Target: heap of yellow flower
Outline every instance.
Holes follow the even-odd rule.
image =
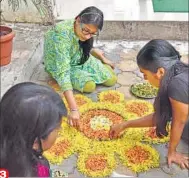
[[[93,101],[89,98],[83,95],[79,94],[75,94],[74,97],[78,107],[80,107],[84,105],[92,102]],[[69,111],[68,103],[67,102],[64,96],[62,95],[64,94],[60,94],[68,111]]]
[[[128,167],[133,171],[135,172],[139,172],[146,171],[151,168],[158,167],[159,165],[159,155],[157,151],[155,149],[148,145],[143,144],[139,142],[133,143],[132,142],[125,145],[125,146],[121,148],[119,152],[120,158],[124,165]]]
[[[120,103],[124,101],[124,94],[119,92],[120,91],[112,90],[107,90],[109,91],[104,91],[100,93],[99,93],[98,97],[100,102],[108,102],[116,104],[114,103]]]
[[[170,139],[170,129],[171,125],[169,123],[167,126],[168,135],[166,136],[162,136],[161,138],[156,135],[156,127],[148,128],[144,128],[143,131],[143,136],[142,141],[152,144],[158,144],[168,142]]]
[[[72,141],[68,135],[63,135],[65,136],[59,136],[57,139],[55,144],[48,150],[44,152],[44,156],[48,159],[50,163],[55,164],[61,164],[62,161],[67,158],[74,153],[73,141]]]
[[[89,99],[81,95],[74,96],[79,99],[81,104],[79,108],[81,118],[80,120],[81,130],[79,131],[72,127],[67,123],[67,118],[63,118],[62,124],[61,126],[62,128],[59,133],[59,137],[56,142],[54,146],[49,150],[44,153],[48,160],[53,164],[60,164],[64,159],[68,158],[71,154],[76,153],[79,155],[77,165],[78,170],[85,175],[91,177],[105,177],[111,175],[116,165],[115,153],[118,153],[123,164],[128,167],[135,172],[142,172],[154,167],[158,167],[159,163],[159,156],[156,150],[148,145],[140,143],[140,141],[145,141],[153,144],[154,138],[149,138],[146,136],[147,128],[130,128],[125,131],[119,139],[110,140],[108,135],[110,127],[109,126],[115,124],[113,118],[111,121],[111,116],[120,118],[118,124],[126,120],[136,119],[140,117],[138,113],[132,108],[128,109],[134,102],[147,106],[149,108],[142,113],[142,116],[153,112],[153,107],[150,103],[137,100],[130,101],[124,102],[123,96],[117,92],[110,91],[109,93],[119,95],[119,102],[113,98],[112,103],[109,99],[106,103],[103,97],[109,92],[103,92],[99,94],[99,98],[101,102],[93,102]],[[106,139],[98,139],[102,137],[95,135],[99,131],[103,131],[102,134],[106,134]],[[103,125],[93,122],[94,118],[104,123],[108,123],[108,125]],[[88,137],[87,131],[94,133],[94,135],[98,137]],[[154,141],[156,143],[160,143],[161,141]]]
[[[121,112],[121,107],[123,110],[123,105],[117,104],[106,103],[102,103],[98,102],[100,103],[93,103],[87,104],[83,107],[80,108],[80,115],[81,113],[80,120],[80,128],[81,130],[87,137],[98,140],[108,140],[109,138],[109,134],[110,126],[116,124],[123,122],[124,119],[127,120],[127,116],[125,113]],[[97,119],[103,121],[102,123],[97,123],[93,121],[95,117],[101,118],[102,119]],[[96,128],[101,128],[100,130]],[[111,123],[109,126],[108,123]]]
[[[111,174],[115,168],[116,164],[115,157],[114,159],[114,154],[110,152],[106,152],[103,150],[89,150],[86,152],[81,152],[79,155],[77,164],[78,170],[87,176],[94,177],[105,177]]]
[[[130,100],[126,102],[125,103],[125,111],[127,112],[136,114],[138,117],[142,117],[146,115],[148,115],[154,112],[154,108],[152,104],[149,102],[142,100]]]

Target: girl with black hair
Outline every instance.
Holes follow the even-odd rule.
[[[54,143],[56,139],[61,123],[62,117],[68,115],[64,104],[60,96],[51,89],[52,88],[28,82],[24,83],[18,84],[9,89],[3,97],[0,103],[1,116],[0,117],[0,168],[8,169],[10,177],[50,177],[49,164],[47,160],[42,156],[43,151],[49,149]]]
[[[72,88],[80,91],[89,93],[94,91],[96,88],[96,84],[102,84],[106,86],[113,86],[116,82],[117,78],[112,69],[114,67],[113,63],[104,56],[103,53],[96,49],[93,49],[93,37],[99,35],[99,31],[102,30],[104,17],[102,11],[95,7],[92,6],[85,9],[73,20],[66,20],[57,24],[54,29],[47,32],[45,36],[44,56],[45,62],[45,67],[48,73],[50,73],[60,86],[62,90],[69,105],[71,112],[69,118],[71,123],[74,127],[78,128],[78,124],[79,114],[78,109],[73,95]]]
[[[168,152],[168,163],[170,166],[172,162],[179,164],[183,168],[189,168],[188,158],[181,154],[176,152],[177,145],[178,145],[181,138],[188,143],[189,141],[189,121],[188,117],[189,113],[189,76],[189,66],[185,64],[180,61],[180,54],[171,44],[164,40],[152,40],[143,47],[140,51],[137,56],[137,63],[146,80],[147,80],[153,85],[159,88],[159,92],[157,97],[154,103],[155,113],[144,117],[140,119],[129,121],[113,126],[110,131],[110,137],[114,138],[118,137],[121,132],[127,128],[134,127],[152,127],[156,126],[156,134],[160,137],[168,135],[166,128],[168,122],[172,120],[171,127],[171,131],[169,147]]]

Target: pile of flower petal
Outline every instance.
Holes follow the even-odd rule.
[[[80,94],[75,94],[77,95],[74,95],[78,108],[79,107],[83,106],[85,104],[93,102],[92,101],[92,100],[85,96]]]
[[[57,137],[56,143],[48,150],[44,152],[44,156],[51,162],[49,163],[55,164],[59,164],[61,163],[63,159],[68,158],[72,153],[73,155],[74,151],[72,141],[67,138],[63,137],[59,137],[58,139]]]
[[[149,130],[149,128],[127,128],[121,137],[113,140],[109,140],[109,131],[111,126],[115,124],[120,123],[126,120],[136,119],[153,112],[153,105],[147,102],[139,100],[133,100],[125,102],[122,96],[116,91],[116,95],[119,100],[115,99],[117,97],[104,97],[108,92],[106,91],[99,95],[100,102],[91,102],[91,100],[84,96],[80,95],[74,95],[79,106],[80,116],[80,130],[77,130],[69,125],[66,118],[64,118],[61,126],[62,128],[59,133],[59,137],[52,148],[44,153],[48,160],[53,164],[60,164],[64,159],[68,158],[71,154],[78,153],[77,169],[87,177],[105,177],[111,175],[116,166],[115,153],[118,153],[123,164],[135,172],[139,172],[146,171],[154,167],[158,167],[159,163],[159,155],[156,150],[149,146],[139,142],[144,141],[147,143],[160,143],[164,141],[157,141],[157,138],[152,136],[155,130]],[[142,112],[141,113],[137,110],[139,107]],[[109,93],[114,94],[111,91]]]
[[[109,138],[109,131],[111,126],[115,124],[118,124],[124,121],[125,118],[126,120],[126,115],[123,115],[117,107],[118,105],[109,104],[99,103],[93,103],[93,106],[92,104],[86,108],[82,108],[83,110],[83,112],[81,112],[80,123],[80,128],[84,135],[88,137],[88,138],[100,140],[108,140]],[[118,110],[117,111],[117,112],[114,111]]]
[[[97,139],[102,140],[109,139],[109,132],[110,128],[112,125],[121,123],[123,120],[123,118],[119,115],[113,112],[106,110],[89,110],[89,111],[81,115],[80,122],[81,127],[81,131],[88,137],[93,139]]]
[[[167,127],[168,135],[166,136],[158,137],[156,134],[156,127],[149,128],[145,128],[143,134],[144,132],[143,137],[142,141],[143,141],[153,144],[158,144],[168,142],[170,139],[170,125],[169,123]]]
[[[89,98],[83,95],[79,94],[75,94],[74,97],[78,107],[80,107],[84,105],[92,102],[93,101]],[[68,104],[63,94],[62,93],[60,94],[63,100],[65,105],[69,112],[69,110]]]
[[[138,142],[134,143],[131,143],[124,146],[126,147],[122,147],[119,154],[120,154],[120,158],[123,164],[128,167],[135,172],[140,172],[149,170],[150,168],[154,168],[159,166],[159,155],[157,151],[153,148],[150,146]]]
[[[79,171],[83,173],[85,175],[91,177],[105,177],[111,174],[115,168],[116,164],[115,157],[114,159],[114,154],[97,150],[91,150],[89,151],[80,153],[78,159],[77,166]]]
[[[125,102],[125,111],[127,112],[136,114],[139,118],[140,117],[153,113],[154,111],[153,105],[149,102],[141,100],[132,100]]]
[[[116,103],[120,103],[124,101],[124,94],[119,92],[120,91],[112,90],[107,90],[109,91],[104,91],[100,93],[99,92],[98,98],[99,96],[99,101],[102,102],[110,102],[115,104]]]

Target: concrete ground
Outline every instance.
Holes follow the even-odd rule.
[[[46,29],[42,29],[38,26],[28,25],[27,27],[21,24],[19,25],[15,25],[14,28],[16,32],[16,37],[14,43],[14,50],[12,56],[12,62],[8,65],[1,68],[1,97],[6,91],[6,90],[17,83],[25,81],[31,81],[42,84],[46,85],[53,79],[44,71],[43,58],[43,34]],[[129,87],[134,83],[143,81],[143,77],[140,73],[137,67],[136,62],[136,57],[137,53],[140,49],[147,41],[97,41],[95,46],[103,50],[106,56],[111,60],[115,62],[116,66],[115,71],[118,77],[117,84],[113,87],[108,88],[99,85],[94,93],[85,95],[91,98],[95,101],[97,100],[97,94],[102,91],[111,89],[120,91],[124,93],[126,99],[136,98],[129,93]],[[182,170],[174,164],[170,170],[166,166],[166,162],[167,144],[163,144],[159,145],[153,145],[160,153],[160,158],[161,165],[159,168],[153,169],[144,173],[136,174],[129,170],[125,167],[118,165],[115,171],[117,173],[140,178],[146,177],[153,178],[184,178],[188,177],[188,170]],[[84,176],[77,171],[76,163],[77,159],[77,155],[73,155],[66,160],[59,166],[52,166],[52,170],[56,168],[63,171],[67,172],[69,175],[69,177],[80,178]],[[185,62],[188,62],[188,42],[180,41],[170,41],[183,56],[182,60]],[[178,151],[185,154],[188,154],[188,145],[181,141],[178,147]],[[117,177],[123,177],[122,175]]]

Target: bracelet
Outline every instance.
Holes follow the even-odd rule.
[[[79,110],[77,109],[70,109],[71,112],[75,112]]]

